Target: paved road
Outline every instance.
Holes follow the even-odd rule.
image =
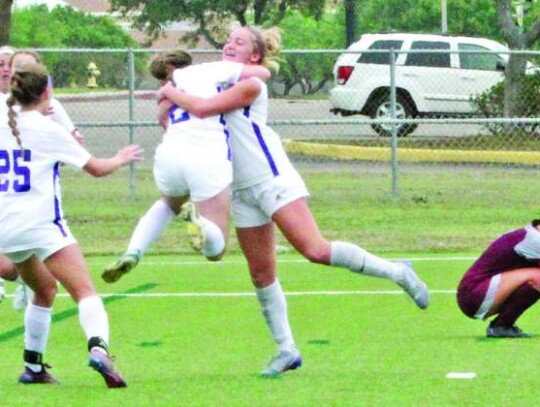
[[[307,101],[272,99],[270,103],[270,119],[278,122],[272,126],[283,138],[299,139],[352,139],[360,137],[379,138],[382,144],[388,143],[388,139],[378,137],[369,125],[350,124],[351,119],[335,115],[330,112],[330,104],[326,101]],[[87,138],[87,144],[89,149],[96,154],[110,154],[120,145],[129,142],[129,129],[125,127],[92,127],[97,124],[129,122],[129,104],[126,96],[106,97],[88,97],[58,96],[62,103],[69,113],[74,122],[81,124],[81,129]],[[477,126],[449,125],[421,125],[410,137],[468,136],[476,134],[481,128]],[[155,101],[150,94],[138,94],[133,109],[135,120],[149,123],[155,121]],[[133,135],[136,142],[142,145],[146,151],[152,151],[161,138],[162,132],[157,126],[135,128]],[[338,121],[334,124],[279,124],[280,120],[309,120],[316,121],[327,120]],[[352,120],[366,118],[361,116],[353,116]]]

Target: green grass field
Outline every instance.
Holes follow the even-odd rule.
[[[49,347],[45,358],[62,385],[25,387],[15,382],[22,369],[22,314],[12,310],[10,297],[0,307],[0,367],[0,406],[254,406],[530,406],[536,403],[538,337],[538,310],[535,306],[520,319],[519,326],[535,336],[527,340],[486,340],[485,323],[468,319],[457,308],[454,292],[460,278],[473,260],[495,236],[538,217],[537,169],[499,166],[400,165],[398,198],[391,197],[390,165],[300,160],[296,163],[311,192],[310,206],[327,239],[352,241],[374,253],[392,259],[409,258],[432,291],[430,309],[421,312],[393,283],[307,263],[280,237],[280,278],[288,297],[291,325],[305,365],[277,380],[261,379],[258,374],[275,350],[253,293],[246,266],[232,233],[228,256],[219,264],[209,263],[191,254],[182,223],[174,222],[135,271],[115,285],[107,285],[98,278],[104,265],[123,252],[138,219],[159,195],[148,169],[138,169],[136,200],[129,196],[127,170],[105,179],[93,179],[85,174],[63,171],[64,207],[71,228],[86,253],[99,292],[104,295],[111,324],[111,349],[130,387],[123,390],[107,390],[101,378],[87,366],[85,341],[73,302],[64,296],[57,298]],[[475,379],[447,379],[447,373],[476,373]],[[7,285],[10,294],[16,285]]]
[[[55,367],[51,371],[62,383],[58,386],[23,386],[15,382],[22,369],[22,313],[12,310],[10,297],[0,304],[1,406],[12,406],[283,406],[536,406],[538,335],[538,311],[534,308],[520,320],[520,327],[535,335],[532,339],[498,340],[485,338],[485,323],[468,319],[456,308],[455,287],[473,258],[470,254],[414,254],[394,253],[387,256],[392,259],[409,257],[431,289],[431,306],[425,311],[419,310],[398,288],[388,281],[361,276],[344,270],[312,265],[295,255],[279,255],[280,279],[287,294],[291,325],[304,359],[304,366],[277,379],[263,379],[257,374],[275,351],[251,288],[244,259],[232,254],[220,263],[208,263],[195,256],[147,256],[137,268],[115,285],[106,285],[99,278],[102,268],[112,257],[89,257],[89,264],[99,290],[104,296],[111,324],[111,348],[128,383],[128,389],[108,390],[99,375],[86,366],[85,342],[72,300],[64,296],[58,297],[54,310],[54,318],[46,361]],[[474,379],[447,379],[448,372],[475,373]],[[8,293],[16,287],[7,285]]]

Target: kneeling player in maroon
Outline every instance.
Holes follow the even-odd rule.
[[[458,305],[465,315],[471,318],[484,319],[496,315],[487,328],[487,337],[508,338],[531,337],[523,332],[515,325],[517,319],[540,298],[540,218],[525,227],[507,232],[492,242],[466,273],[460,282],[457,292]]]

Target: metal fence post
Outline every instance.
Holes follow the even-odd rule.
[[[133,49],[128,49],[128,65],[129,107],[129,144],[133,144],[135,139],[134,134],[137,123],[135,123],[135,61]],[[129,178],[130,200],[136,200],[136,168],[133,162],[129,166]]]
[[[391,143],[391,157],[392,179],[392,198],[396,199],[399,195],[398,168],[397,155],[398,139],[397,135],[398,131],[398,124],[394,122],[392,126]],[[396,121],[396,89],[395,77],[396,63],[395,65],[396,57],[396,53],[392,48],[389,55],[390,59],[390,102],[391,118]]]

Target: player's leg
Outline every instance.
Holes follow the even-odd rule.
[[[311,212],[304,197],[295,200],[280,208],[273,214],[272,218],[288,241],[305,257],[312,262],[346,268],[354,272],[376,277],[388,279],[398,284],[414,301],[419,308],[423,309],[427,308],[429,301],[429,294],[426,284],[419,279],[408,262],[392,262],[372,254],[355,244],[337,241],[329,242],[323,237]]]
[[[79,246],[74,243],[56,252],[46,259],[45,263],[52,274],[66,289],[78,306],[79,312],[79,320],[86,337],[89,354],[89,366],[101,374],[109,388],[126,387],[126,383],[119,372],[115,368],[109,356],[109,323],[107,314],[101,299],[97,294],[92,282],[87,265]]]
[[[4,255],[0,253],[0,302],[2,302],[5,296],[5,289],[4,284],[5,280],[10,281],[15,281],[20,280],[18,272],[13,262],[12,262]]]
[[[514,324],[520,316],[540,299],[540,268],[533,267],[518,269],[501,273],[498,287],[495,292],[492,304],[486,316],[497,315],[490,323],[487,329],[487,337],[507,337],[511,338],[530,337],[530,335],[523,332]]]
[[[238,241],[247,261],[252,281],[256,289],[256,293],[264,318],[278,348],[278,354],[273,358],[262,372],[263,376],[271,376],[278,375],[288,370],[292,370],[301,366],[302,359],[294,341],[288,318],[287,302],[280,283],[276,275],[275,242],[274,226],[271,222],[262,226],[236,229]]]
[[[32,303],[26,307],[24,321],[25,330],[24,335],[24,357],[25,369],[19,378],[19,382],[25,384],[51,384],[59,382],[46,370],[50,366],[43,362],[43,358],[47,345],[51,323],[52,306],[57,290],[56,281],[48,271],[42,262],[38,260],[36,256],[32,256],[17,265],[21,275],[29,286],[31,286],[35,293]]]
[[[135,267],[139,262],[141,258],[151,244],[159,238],[165,229],[180,211],[181,204],[187,201],[188,197],[176,198],[165,197],[155,202],[149,209],[140,219],[132,235],[126,251],[119,259],[107,266],[102,274],[104,281],[111,283],[118,281],[121,277]]]
[[[201,252],[208,260],[217,261],[221,259],[225,252],[229,235],[229,224],[231,191],[229,186],[211,198],[201,201],[189,202],[183,205],[180,217],[187,222],[191,245],[196,250]]]

